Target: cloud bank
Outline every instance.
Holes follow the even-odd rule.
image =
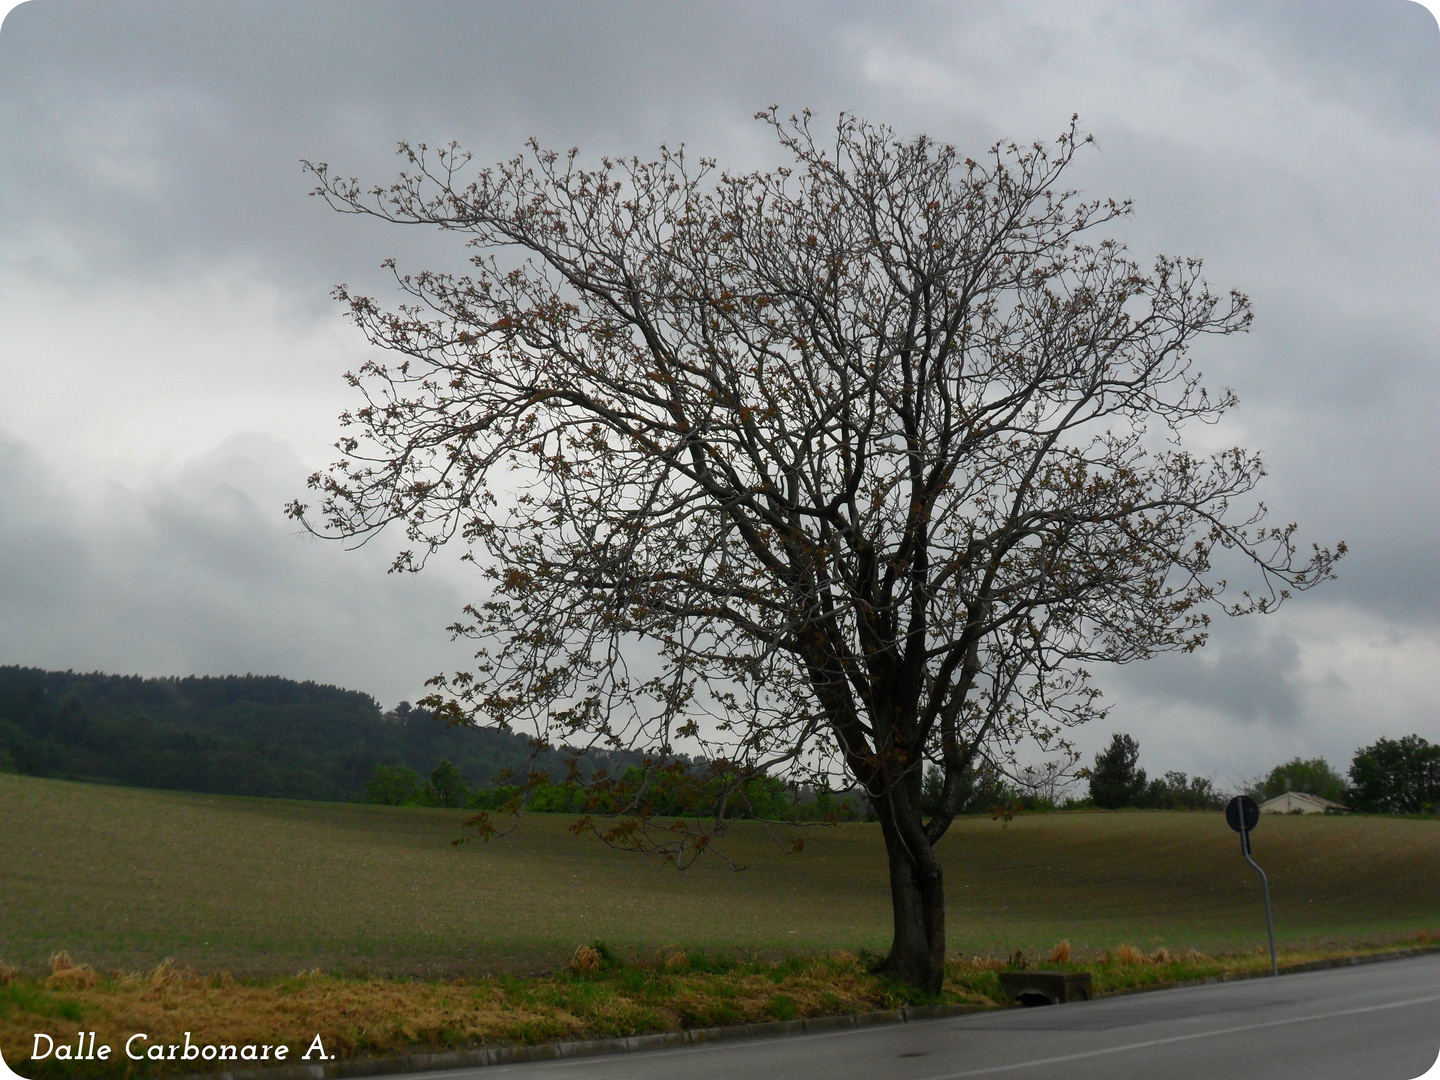
[[[161,674],[256,671],[339,682],[394,702],[463,655],[444,633],[476,582],[450,563],[416,579],[386,576],[387,541],[360,553],[298,536],[279,510],[330,457],[336,414],[350,403],[339,374],[363,361],[366,346],[327,297],[337,282],[392,298],[377,265],[391,254],[408,266],[458,266],[465,254],[449,239],[339,217],[308,197],[302,157],[378,183],[392,178],[396,140],[462,141],[481,162],[509,156],[527,136],[592,154],[645,154],[678,141],[740,169],[778,160],[753,112],[772,103],[829,117],[846,110],[980,152],[995,138],[1050,138],[1077,112],[1100,142],[1075,175],[1090,195],[1133,196],[1138,212],[1116,232],[1144,262],[1159,251],[1204,255],[1210,280],[1248,292],[1259,316],[1253,334],[1201,350],[1209,380],[1237,389],[1243,408],[1207,441],[1263,448],[1272,471],[1263,493],[1275,516],[1320,542],[1349,541],[1340,582],[1299,599],[1268,622],[1223,622],[1202,652],[1098,674],[1115,704],[1109,721],[1077,735],[1088,751],[1123,729],[1139,737],[1145,766],[1248,776],[1296,753],[1344,763],[1360,743],[1413,731],[1440,739],[1436,490],[1440,242],[1434,193],[1440,170],[1440,28],[1412,3],[798,4],[272,2],[45,2],[15,9],[0,36],[0,598],[0,662]]]

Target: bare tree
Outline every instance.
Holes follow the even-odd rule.
[[[1129,211],[1128,203],[1083,200],[1056,185],[1088,139],[1071,126],[1053,145],[997,144],[982,161],[845,116],[829,134],[772,110],[759,114],[794,160],[790,167],[737,176],[663,147],[657,161],[602,161],[594,170],[539,147],[474,174],[460,149],[401,145],[406,169],[392,187],[368,189],[307,162],[332,208],[460,232],[473,252],[468,274],[392,272],[408,300],[392,311],[341,286],[335,293],[383,356],[348,377],[364,404],[343,416],[342,460],[309,481],[324,499],[313,515],[298,501],[288,511],[317,532],[362,540],[392,522],[409,536],[394,568],[415,571],[438,546],[459,537],[491,583],[454,631],[479,642],[475,670],[439,678],[433,702],[468,723],[530,724],[542,739],[638,746],[664,756],[678,738],[696,740],[738,780],[762,771],[818,775],[837,763],[869,794],[886,843],[895,917],[889,972],[934,991],[944,978],[944,888],[935,846],[950,826],[980,755],[1001,761],[1025,738],[1054,748],[1066,727],[1103,714],[1085,667],[1202,645],[1210,608],[1259,613],[1328,577],[1343,547],[1298,554],[1293,527],[1265,528],[1263,506],[1241,506],[1264,472],[1258,455],[1239,449],[1198,457],[1180,443],[1187,424],[1213,422],[1236,404],[1232,393],[1207,394],[1187,354],[1198,335],[1239,332],[1252,319],[1245,296],[1211,294],[1194,260],[1160,257],[1147,273],[1113,240],[1087,244],[1084,235]],[[1247,564],[1258,586],[1227,601],[1211,560],[1219,548]],[[927,761],[944,773],[938,809],[926,816],[919,805]]]

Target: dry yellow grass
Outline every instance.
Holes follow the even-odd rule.
[[[74,963],[68,952],[61,951],[50,958],[50,974],[45,982],[46,989],[86,989],[95,985],[100,981],[100,975],[88,965]]]
[[[326,1052],[348,1057],[463,1046],[638,1034],[695,1027],[893,1008],[905,1002],[904,991],[875,976],[854,955],[840,954],[698,972],[677,970],[673,952],[660,962],[530,979],[503,977],[433,981],[346,978],[309,972],[281,980],[245,981],[224,975],[206,976],[165,963],[147,972],[115,973],[95,984],[70,986],[63,998],[84,1013],[84,1030],[97,1032],[97,1043],[114,1046],[113,1069],[86,1062],[84,1076],[118,1074],[130,1067],[150,1076],[195,1071],[194,1062],[129,1062],[120,1056],[126,1039],[135,1032],[147,1033],[146,1045],[181,1043],[188,1031],[196,1042],[218,1045],[286,1044],[297,1057],[320,1032]],[[59,1042],[74,1040],[74,1021],[19,1007],[0,1017],[0,1045],[8,1061],[23,1066],[29,1057],[35,1032],[47,1032]],[[944,999],[994,1005],[994,997],[967,983],[964,968],[955,969]],[[53,1062],[30,1063],[27,1076],[64,1071]]]
[[[597,950],[590,946],[582,945],[576,949],[569,966],[574,973],[581,974],[595,972],[601,968],[601,957]]]
[[[320,1035],[326,1053],[348,1058],[484,1045],[613,1036],[891,1008],[915,1000],[911,992],[872,975],[868,964],[846,951],[769,963],[732,964],[722,959],[665,949],[644,960],[621,964],[606,948],[582,947],[597,958],[598,970],[533,978],[497,977],[438,980],[355,978],[311,971],[280,979],[238,980],[226,974],[205,975],[165,962],[147,971],[109,973],[62,990],[20,978],[0,990],[0,1046],[7,1060],[33,1078],[155,1076],[197,1071],[198,1065],[177,1060],[131,1062],[120,1058],[125,1040],[138,1031],[148,1035],[142,1047],[183,1043],[186,1031],[198,1045],[288,1045],[292,1062]],[[1147,956],[1132,946],[1087,964],[1061,965],[1091,971],[1099,992],[1269,969],[1268,955],[1255,952],[1213,957],[1192,950],[1179,957],[1160,949]],[[949,959],[941,1001],[987,1008],[1003,1002],[997,975],[1016,959],[974,955]],[[70,1043],[79,1029],[97,1032],[97,1043],[115,1048],[109,1063],[87,1062],[77,1069],[55,1061],[28,1062],[36,1031]],[[1281,965],[1326,958],[1320,949],[1283,953]],[[1421,935],[1408,944],[1433,946],[1439,935]]]
[[[1124,943],[1119,946],[1116,951],[1116,959],[1123,966],[1129,967],[1143,964],[1146,959],[1144,954],[1132,944]]]

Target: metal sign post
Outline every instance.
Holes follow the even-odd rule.
[[[1261,876],[1263,888],[1271,964],[1272,976],[1278,976],[1278,971],[1270,894],[1267,875],[1251,856],[1250,834],[1258,823],[1260,815],[1258,804],[1249,796],[1242,795],[1234,797],[1227,805],[1225,813],[1227,823],[1232,829],[1240,834],[1242,854],[1246,860]]]

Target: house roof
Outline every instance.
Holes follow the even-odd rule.
[[[1340,803],[1307,793],[1299,792],[1287,792],[1281,795],[1261,803],[1259,808],[1263,811],[1268,807],[1288,799],[1301,800],[1327,810],[1348,810],[1349,808]]]

